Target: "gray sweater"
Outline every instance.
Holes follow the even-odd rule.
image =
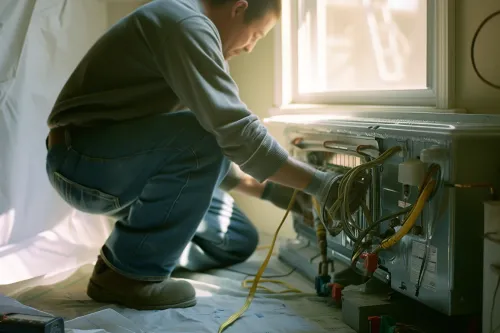
[[[156,0],[138,9],[118,22],[99,39],[88,52],[71,75],[60,94],[48,119],[48,126],[52,128],[71,124],[77,126],[92,126],[174,111],[184,107],[194,112],[202,127],[215,136],[224,154],[246,173],[262,181],[274,174],[287,160],[288,154],[271,136],[259,120],[240,99],[237,86],[228,73],[222,53],[221,39],[215,25],[204,15],[201,0]]]

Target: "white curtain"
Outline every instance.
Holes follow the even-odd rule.
[[[46,150],[45,139],[48,132],[46,120],[59,91],[72,70],[91,45],[108,28],[107,2],[99,0],[0,0],[0,285],[5,285],[66,270],[93,261],[110,231],[109,223],[101,217],[87,215],[74,211],[59,198],[48,182],[45,167]]]

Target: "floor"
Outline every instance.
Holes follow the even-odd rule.
[[[258,270],[269,249],[265,247],[270,244],[270,236],[263,235],[261,247],[247,262],[224,269],[207,272],[202,274],[184,272],[178,273],[177,277],[187,279],[194,285],[197,291],[198,305],[191,308],[141,312],[110,305],[105,305],[94,302],[85,294],[86,285],[93,265],[84,266],[64,278],[61,282],[37,286],[9,295],[25,305],[59,316],[69,320],[107,309],[112,309],[122,316],[131,320],[144,332],[152,333],[161,332],[216,332],[221,324],[244,305],[249,289],[242,287],[242,281],[252,277]],[[271,283],[262,283],[268,290],[259,289],[250,307],[238,321],[228,328],[225,332],[251,332],[324,333],[328,332],[353,333],[355,332],[342,322],[340,310],[328,305],[328,300],[315,295],[312,282],[304,278],[273,255],[262,278],[285,282],[287,286]],[[140,331],[113,331],[111,329],[103,332],[142,332]],[[285,292],[288,287],[293,292]]]

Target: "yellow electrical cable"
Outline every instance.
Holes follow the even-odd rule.
[[[254,297],[260,280],[267,266],[272,255],[277,238],[280,230],[292,208],[294,204],[298,190],[295,190],[291,199],[288,207],[285,214],[276,231],[273,238],[270,248],[266,257],[264,261],[259,269],[257,274],[254,279],[248,295],[244,305],[242,308],[226,320],[219,328],[218,333],[222,333],[226,329],[242,316],[245,311],[249,308]]]
[[[317,198],[312,197],[312,202],[313,206],[315,209],[318,215],[319,217],[321,213],[321,207],[319,203],[316,199]]]
[[[285,282],[275,279],[261,279],[260,278],[259,283],[273,283],[282,285],[286,287],[287,289],[278,292],[268,288],[264,286],[257,286],[258,289],[262,289],[270,293],[276,294],[291,293],[302,293],[302,291],[291,286]],[[255,279],[251,278],[253,279],[247,279],[243,281],[242,282],[242,287],[246,289],[250,289],[249,283],[253,283]],[[271,245],[265,245],[261,246],[257,246],[256,251],[267,249],[271,249]],[[272,255],[275,255],[278,254],[273,252]]]
[[[387,239],[383,240],[379,246],[375,249],[374,253],[377,253],[383,250],[387,249],[391,247],[404,237],[411,229],[414,225],[418,217],[421,213],[424,207],[426,202],[432,193],[434,189],[436,184],[436,180],[431,180],[426,184],[424,189],[419,197],[417,201],[412,209],[410,214],[401,228],[393,235]]]
[[[363,251],[363,247],[360,247],[356,252],[352,258],[351,262],[352,264],[356,263],[358,259],[361,255]]]
[[[389,149],[377,158],[373,160],[351,169],[347,172],[341,180],[338,191],[338,197],[334,204],[328,210],[330,217],[333,217],[338,209],[342,209],[344,214],[349,215],[349,192],[354,182],[360,178],[361,173],[367,170],[379,165],[396,153],[402,150],[401,146],[396,146]],[[253,282],[244,305],[241,309],[231,316],[219,327],[218,333],[221,333],[239,319],[250,306],[256,293],[257,288],[270,290],[269,289],[258,285],[273,253],[274,247],[280,230],[293,206],[298,190],[295,190],[285,214],[275,233],[267,255],[257,274],[254,279],[248,282]],[[316,209],[320,212],[319,205],[314,201]],[[267,282],[276,282],[272,279]],[[277,281],[285,285],[282,281]],[[292,290],[296,288],[288,288]]]
[[[326,229],[322,222],[319,222],[316,226],[316,233],[318,244],[319,245],[324,247],[322,250],[320,247],[320,251],[326,251]],[[319,216],[321,211],[320,205],[316,199],[316,198],[312,197],[312,203],[314,208]],[[325,242],[324,244],[321,244],[321,241]],[[327,258],[322,258],[325,259]]]
[[[437,171],[435,167],[431,167],[425,176],[424,179],[419,187],[419,195],[417,199],[417,203],[413,206],[401,229],[397,233],[390,237],[382,241],[380,246],[375,249],[374,253],[377,253],[392,246],[396,243],[409,232],[414,225],[417,218],[420,214],[426,202],[432,194],[434,190],[437,183],[435,180],[431,180],[432,175]],[[361,246],[356,252],[353,257],[351,263],[354,265],[364,250]]]
[[[263,246],[258,246],[255,251],[259,251],[269,249],[272,247],[269,245],[261,245]],[[273,252],[272,255],[277,255],[278,253]]]
[[[271,289],[264,286],[260,285],[257,286],[258,289],[261,289],[273,294],[295,293],[302,293],[302,291],[298,289],[291,286],[285,282],[279,280],[273,279],[261,279],[257,282],[260,283],[273,283],[282,285],[286,287],[287,289],[280,291],[275,291]],[[251,286],[249,286],[249,283],[254,283],[256,279],[247,279],[249,280],[244,280],[242,283],[242,287],[247,289],[251,289]]]

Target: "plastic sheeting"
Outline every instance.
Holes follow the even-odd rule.
[[[99,0],[0,0],[0,286],[69,269],[94,260],[97,253],[110,231],[110,224],[95,216],[90,216],[74,211],[59,198],[50,186],[45,169],[45,139],[48,132],[45,122],[60,89],[73,69],[91,45],[108,27],[106,2]]]
[[[93,269],[93,265],[85,265],[76,271],[65,273],[65,278],[56,278],[61,282],[31,288],[13,296],[17,300],[26,306],[66,319],[66,333],[119,333],[208,332],[216,332],[222,323],[243,306],[249,290],[241,287],[241,281],[247,277],[247,272],[255,272],[265,258],[267,251],[257,251],[248,261],[225,269],[201,273],[179,272],[175,277],[187,279],[195,287],[198,301],[196,307],[150,311],[139,311],[114,305],[105,305],[90,300],[85,292],[89,276]],[[283,276],[278,279],[303,293],[281,293],[286,287],[268,282],[264,285],[275,293],[258,289],[251,305],[241,318],[228,328],[224,333],[249,332],[298,333],[356,333],[342,321],[342,310],[328,305],[329,299],[316,296],[313,283],[305,279],[297,272],[290,273],[291,267],[272,257],[264,274],[266,278]],[[2,299],[0,295],[0,315],[2,312]],[[268,235],[262,235],[264,239],[269,239]]]

